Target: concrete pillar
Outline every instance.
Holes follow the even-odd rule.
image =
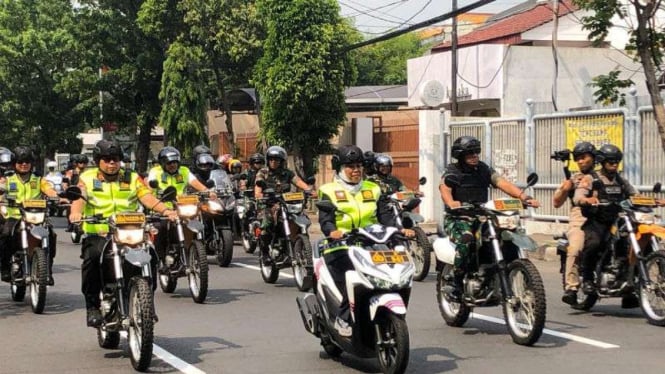
[[[442,148],[442,144],[443,114],[438,110],[421,110],[419,113],[419,176],[427,178],[427,182],[424,186],[420,186],[420,190],[424,192],[425,196],[420,206],[420,214],[422,214],[426,222],[438,222],[441,217],[441,201],[438,189],[439,180],[444,170]]]

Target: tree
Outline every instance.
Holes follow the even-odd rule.
[[[382,42],[363,47],[353,52],[354,59],[358,72],[358,78],[355,85],[404,85],[407,81],[407,71],[406,60],[421,56],[430,47],[421,45],[420,40],[417,33],[408,33],[392,39]]]
[[[69,0],[2,0],[0,4],[0,129],[0,144],[11,148],[19,144],[32,146],[40,157],[53,157],[54,152],[79,152],[82,143],[75,136],[82,128],[83,113],[77,107],[78,101],[69,95],[63,82],[77,59],[76,55],[71,47],[75,42],[74,36],[66,31],[66,27],[73,24],[73,10]]]
[[[665,151],[665,110],[658,85],[657,72],[661,73],[660,68],[663,64],[665,41],[665,33],[661,26],[657,24],[655,17],[661,6],[662,0],[573,0],[583,10],[592,10],[593,14],[582,18],[583,27],[590,32],[588,37],[597,44],[604,41],[613,25],[612,18],[616,16],[628,20],[631,16],[630,8],[634,11],[636,24],[629,26],[630,40],[626,48],[629,53],[633,53],[635,60],[641,62],[646,80],[646,84],[651,100],[663,150]],[[600,100],[615,100],[620,97],[616,92],[619,87],[628,85],[630,81],[617,79],[618,74],[613,72],[606,76],[602,76],[596,79],[597,93]]]
[[[270,143],[283,145],[296,156],[296,170],[303,176],[315,174],[314,160],[317,155],[330,151],[329,139],[338,133],[338,127],[344,120],[346,111],[344,88],[354,78],[349,56],[343,52],[351,34],[349,26],[343,22],[339,15],[339,6],[336,0],[256,0],[259,13],[265,20],[267,35],[264,45],[264,53],[257,66],[253,80],[261,101],[262,136]]]

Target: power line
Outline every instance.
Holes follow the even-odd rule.
[[[351,9],[361,13],[363,15],[382,21],[390,23],[399,25],[403,25],[404,20],[400,19],[397,21],[384,18],[374,15],[369,14],[369,12],[365,12],[351,5],[347,4],[342,1],[339,2]]]
[[[354,8],[340,0],[340,4],[344,5],[358,12],[354,14],[347,15],[347,17],[355,17],[359,15],[365,15],[373,18],[377,18],[372,16],[368,13],[374,12],[389,16],[396,19],[402,23],[403,19],[399,17],[390,14],[386,12],[383,12],[380,10],[391,6],[397,4],[401,5],[405,3],[401,0],[399,0],[374,8],[370,8],[362,4],[352,0],[346,0],[349,2],[367,9],[363,10]]]

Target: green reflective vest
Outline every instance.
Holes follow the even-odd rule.
[[[25,183],[16,173],[7,178],[6,184],[7,186],[7,196],[13,198],[19,204],[26,200],[41,199],[42,197],[43,184],[46,183],[41,178],[31,174],[28,180]],[[19,208],[12,208],[8,207],[7,210],[6,218],[10,218],[21,219],[21,214]]]
[[[166,173],[162,168],[161,165],[156,165],[151,170],[155,177],[155,180],[158,182],[157,193],[161,194],[167,187],[171,186],[175,187],[178,196],[184,194],[187,186],[189,185],[190,171],[186,166],[179,166],[177,173],[173,174]],[[163,202],[167,207],[171,209],[173,208],[173,202]]]
[[[380,187],[376,184],[366,180],[361,182],[362,183],[360,191],[354,195],[349,192],[343,186],[336,182],[328,183],[320,187],[318,191],[320,200],[325,194],[339,211],[335,215],[336,229],[347,232],[354,228],[361,228],[378,222],[377,215],[377,202],[381,193]]]

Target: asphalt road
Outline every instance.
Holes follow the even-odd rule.
[[[415,282],[407,318],[411,343],[409,373],[603,373],[662,373],[665,366],[665,329],[647,324],[640,309],[621,309],[617,299],[604,300],[588,313],[574,311],[561,302],[560,276],[557,262],[535,261],[545,281],[548,300],[546,331],[534,348],[515,345],[501,322],[502,314],[499,307],[475,309],[476,315],[462,328],[448,327],[441,317],[436,303],[434,272],[423,282]],[[159,321],[155,328],[155,352],[150,371],[164,373],[377,373],[379,368],[375,360],[355,358],[345,354],[339,359],[328,359],[315,337],[305,332],[295,302],[298,292],[289,270],[284,270],[275,285],[264,284],[259,274],[257,256],[245,254],[240,246],[236,246],[232,267],[220,268],[211,256],[210,288],[207,303],[200,305],[193,303],[182,277],[175,293],[170,295],[157,291],[155,300]],[[34,315],[27,302],[14,303],[6,283],[0,284],[0,373],[115,373],[132,372],[125,339],[118,350],[104,350],[97,345],[96,331],[85,326],[85,311],[80,289],[80,247],[72,244],[63,229],[65,220],[58,218],[58,255],[54,268],[55,286],[49,288],[44,315]]]

